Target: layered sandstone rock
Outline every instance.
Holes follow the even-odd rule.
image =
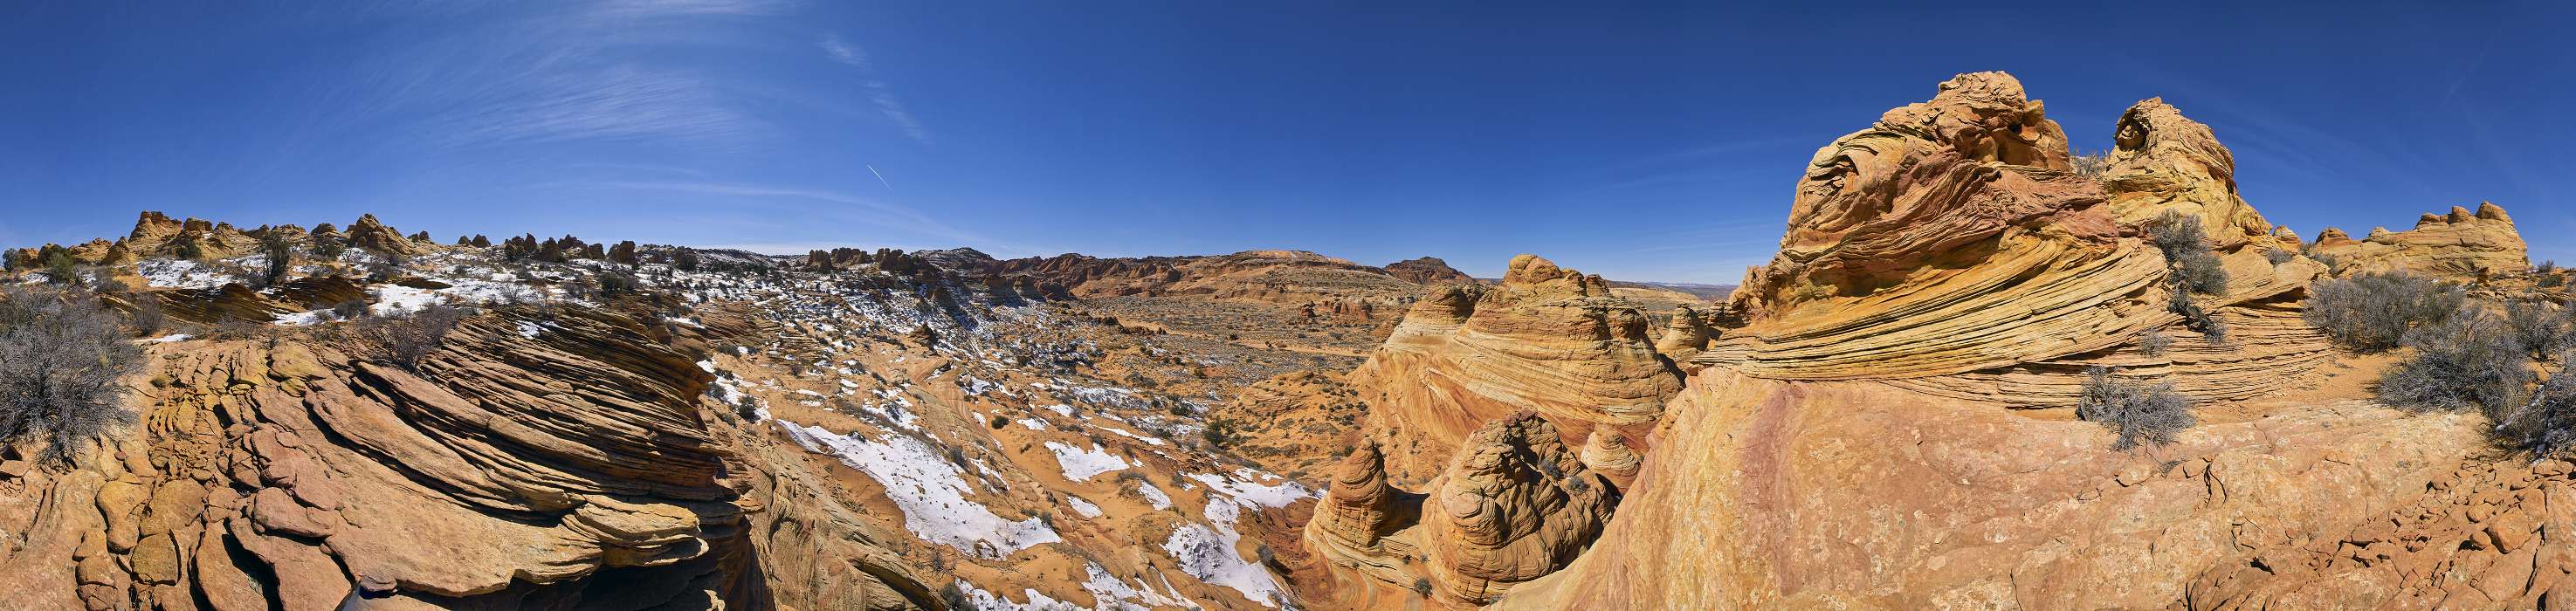
[[[192,342],[156,347],[148,385],[137,388],[142,424],[86,464],[27,482],[34,496],[2,495],[0,518],[31,541],[0,562],[0,580],[17,585],[0,594],[0,605],[15,608],[192,608],[201,600],[217,608],[338,608],[348,599],[399,608],[477,606],[521,608],[767,606],[771,600],[745,529],[754,473],[712,431],[697,403],[710,378],[687,358],[653,341],[635,319],[605,310],[569,310],[545,318],[514,310],[469,318],[415,369],[395,368],[306,342]]]
[[[1613,514],[1618,496],[1609,479],[1588,469],[1584,460],[1563,444],[1555,427],[1532,411],[1497,419],[1477,430],[1424,495],[1407,492],[1388,483],[1383,457],[1375,444],[1364,445],[1347,458],[1305,530],[1304,540],[1329,566],[1372,581],[1379,587],[1405,588],[1450,604],[1488,604],[1517,585],[1559,569],[1582,553]]]
[[[1613,521],[1590,551],[1558,573],[1515,587],[1496,609],[1631,608],[1747,609],[1770,608],[2163,608],[2184,598],[2195,574],[2242,562],[2242,550],[2276,541],[2326,541],[2369,519],[2403,507],[2461,460],[2481,451],[2483,421],[2473,416],[2414,417],[2363,402],[2344,402],[2186,429],[2174,444],[2150,454],[2109,451],[2111,434],[2095,423],[2029,418],[1984,402],[1931,397],[1871,382],[1779,381],[1713,368],[1698,372],[1667,413],[1668,424]]]
[[[2576,600],[2576,483],[2569,482],[2570,464],[2559,459],[2532,462],[2472,464],[2434,478],[2417,498],[2381,513],[2355,520],[2341,536],[2301,536],[2264,540],[2242,549],[2242,562],[2220,563],[2194,577],[2184,598],[2189,609],[2327,608],[2369,606],[2388,608],[2475,608],[2562,609]]]
[[[1692,361],[1776,379],[1886,379],[1938,394],[2032,406],[2070,405],[2085,366],[2122,366],[2172,381],[2197,398],[2236,399],[2276,390],[2322,361],[2326,347],[2296,319],[2295,294],[2323,267],[2304,258],[2275,266],[2250,238],[2272,230],[2234,193],[2231,158],[2202,127],[2156,99],[2142,102],[2124,116],[2107,193],[2100,183],[2065,172],[2062,137],[2008,75],[1978,72],[1953,78],[1932,101],[1892,110],[1875,125],[1822,150],[1798,189],[1781,253],[1769,265],[1754,269],[1729,304],[1750,320]],[[2215,249],[2231,279],[2218,294],[2189,297],[2234,331],[2224,340],[2165,354],[2136,349],[2145,334],[2194,335],[2171,307],[2167,257],[2144,241],[2138,223],[2170,212],[2209,217]]]
[[[2447,214],[2424,214],[2412,230],[2394,233],[2378,227],[2362,240],[2353,240],[2340,229],[2329,228],[2319,232],[2312,251],[2317,257],[2334,260],[2337,273],[2355,273],[2369,271],[2402,271],[2449,277],[2467,277],[2522,272],[2531,268],[2526,245],[2503,207],[2483,202],[2475,212],[2454,205]]]
[[[1616,496],[1607,480],[1587,470],[1580,459],[1563,444],[1555,427],[1533,412],[1525,412],[1492,422],[1474,434],[1439,481],[1435,482],[1422,514],[1429,547],[1426,564],[1437,588],[1446,598],[1474,604],[1490,603],[1518,584],[1546,575],[1574,560],[1590,544],[1613,513]]]
[[[1662,409],[1662,400],[1680,388],[1678,371],[1655,351],[1645,318],[1632,302],[1610,296],[1610,287],[1601,278],[1566,270],[1540,257],[1516,256],[1501,283],[1490,287],[1449,284],[1417,301],[1383,346],[1348,378],[1372,406],[1368,428],[1385,441],[1389,468],[1401,481],[1422,482],[1447,463],[1468,434],[1489,421],[1524,410],[1537,412],[1578,443],[1595,426],[1629,428],[1640,434]]]
[[[1418,284],[1476,283],[1475,279],[1451,267],[1442,259],[1427,256],[1415,259],[1390,263],[1383,268],[1391,275],[1399,279]]]
[[[364,214],[345,230],[349,246],[367,249],[390,255],[413,255],[422,250],[423,245],[416,243],[396,230],[383,224],[373,214]]]
[[[2233,155],[2217,141],[2209,127],[2186,117],[2159,97],[2133,104],[2121,117],[2115,129],[2115,143],[2103,181],[2111,193],[2110,206],[2115,217],[2124,224],[2136,226],[2168,212],[2201,217],[2211,240],[2223,251],[2271,234],[2273,227],[2237,194]]]

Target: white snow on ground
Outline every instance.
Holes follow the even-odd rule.
[[[1065,477],[1073,481],[1086,481],[1102,473],[1127,469],[1130,465],[1120,458],[1095,444],[1088,450],[1060,442],[1051,441],[1044,443],[1056,456]]]
[[[1144,436],[1115,427],[1107,426],[1099,426],[1098,428],[1120,435],[1139,440],[1155,446],[1167,445],[1168,442],[1162,439]]]
[[[1078,513],[1087,518],[1100,518],[1103,514],[1102,510],[1096,505],[1080,497],[1067,495],[1066,499],[1069,505]]]
[[[1208,487],[1211,495],[1203,513],[1211,525],[1186,524],[1175,530],[1163,547],[1185,572],[1207,583],[1234,588],[1252,600],[1271,607],[1290,600],[1267,570],[1241,556],[1234,547],[1241,537],[1235,526],[1242,510],[1284,506],[1316,495],[1312,489],[1290,481],[1275,485],[1261,485],[1260,480],[1282,478],[1239,467],[1231,478],[1208,474],[1189,473],[1183,475]]]
[[[1140,494],[1145,497],[1156,510],[1168,509],[1174,505],[1172,498],[1166,493],[1151,483],[1140,481],[1137,482]]]
[[[1285,480],[1274,475],[1260,473],[1247,468],[1238,468],[1231,479],[1210,474],[1189,473],[1184,476],[1208,486],[1212,492],[1220,493],[1237,505],[1247,509],[1272,508],[1283,507],[1298,500],[1317,496],[1316,491],[1293,481]],[[1277,479],[1285,482],[1277,485],[1264,485],[1257,482],[1264,479]]]
[[[1027,428],[1034,430],[1045,430],[1048,428],[1044,420],[1033,418],[1016,419],[1016,422]]]
[[[532,322],[522,321],[517,323],[517,328],[520,335],[526,338],[535,338],[540,336],[543,331],[542,327]],[[707,366],[712,364],[702,361],[702,366]]]
[[[370,307],[371,313],[378,316],[394,316],[418,311],[439,302],[440,295],[434,291],[397,285],[385,285],[371,288],[370,291],[375,294],[377,303]]]
[[[811,451],[832,453],[848,465],[867,474],[880,483],[904,515],[905,528],[923,540],[946,545],[983,558],[1002,559],[1024,548],[1063,540],[1037,516],[1014,522],[1002,519],[985,506],[964,498],[972,491],[959,469],[926,443],[910,437],[890,435],[882,442],[835,434],[821,428],[779,421],[792,437]]]
[[[1239,511],[1233,504],[1212,502],[1207,505],[1206,516],[1216,524],[1215,528],[1195,523],[1185,523],[1173,531],[1163,547],[1183,572],[1210,584],[1233,588],[1249,599],[1268,607],[1278,607],[1280,602],[1290,600],[1267,570],[1243,558],[1235,549],[1241,535],[1232,528]]]
[[[309,326],[328,320],[329,309],[319,309],[310,311],[278,315],[272,324],[283,326]]]
[[[188,340],[193,337],[187,334],[172,334],[164,336],[145,340],[150,343],[169,343]]]
[[[1133,585],[1121,581],[1097,563],[1087,563],[1086,578],[1080,585],[1095,599],[1093,611],[1146,611],[1156,608],[1201,608],[1183,596],[1164,579],[1164,592],[1158,592],[1138,579]],[[1024,589],[1023,594],[1028,603],[1017,603],[961,580],[956,583],[972,608],[982,611],[1078,611],[1084,608],[1067,601],[1055,600],[1033,589]]]
[[[212,268],[194,261],[175,259],[142,260],[136,264],[137,274],[143,277],[152,288],[212,289],[239,280]]]

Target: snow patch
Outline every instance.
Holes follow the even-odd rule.
[[[826,429],[779,421],[794,439],[811,451],[830,453],[879,482],[904,515],[905,527],[919,538],[988,559],[1002,559],[1020,550],[1063,539],[1038,517],[1011,522],[998,516],[985,506],[965,498],[972,490],[959,469],[928,444],[914,438],[896,435],[879,442],[831,433]]]
[[[1055,454],[1065,477],[1073,481],[1086,481],[1103,473],[1125,469],[1131,466],[1119,457],[1095,444],[1088,450],[1060,442],[1050,441],[1044,444]]]

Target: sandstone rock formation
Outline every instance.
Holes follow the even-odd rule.
[[[1305,542],[1331,565],[1387,587],[1408,588],[1448,603],[1478,605],[1490,603],[1518,584],[1555,571],[1581,554],[1612,515],[1618,498],[1610,480],[1589,470],[1575,452],[1564,445],[1556,428],[1534,412],[1522,412],[1492,421],[1476,431],[1423,496],[1390,485],[1377,444],[1365,444],[1347,458],[1305,532]]]
[[[2403,271],[2447,277],[2467,277],[2522,272],[2531,268],[2526,246],[2505,209],[2492,203],[2482,203],[2475,212],[2454,205],[2447,214],[2424,214],[2412,230],[2396,233],[2377,228],[2363,240],[2353,240],[2340,229],[2329,228],[2318,233],[2312,251],[2317,257],[2334,260],[2337,274],[2371,271]]]
[[[2276,413],[2264,419],[2207,424],[2185,431],[2175,444],[2150,454],[2109,451],[2110,434],[2095,423],[2029,418],[1986,402],[1931,397],[1873,382],[1772,381],[1712,367],[1698,372],[1667,413],[1668,423],[1614,519],[1591,550],[1564,570],[1513,589],[1495,609],[1631,608],[2162,608],[2184,599],[2195,574],[2243,563],[2243,549],[2296,540],[2324,544],[2361,523],[2404,506],[2459,461],[2480,451],[2483,421],[2473,416],[2414,417],[2356,400]]]
[[[2117,122],[2109,166],[2102,180],[2112,194],[2110,205],[2116,219],[2126,225],[2139,225],[2167,212],[2199,216],[2216,246],[2228,250],[2273,232],[2272,226],[2237,194],[2233,155],[2217,141],[2210,127],[2188,118],[2158,97],[2133,104]]]
[[[1402,280],[1418,284],[1475,283],[1475,279],[1451,267],[1442,259],[1427,256],[1415,259],[1391,263],[1383,267],[1390,275]]]
[[[2322,361],[2324,345],[2295,318],[2295,295],[2323,266],[2303,259],[2275,266],[2245,237],[2271,231],[2235,196],[2227,154],[2201,128],[2158,100],[2143,101],[2124,116],[2110,194],[2099,183],[2065,172],[2063,139],[2008,75],[1981,72],[1952,78],[1932,101],[1892,110],[1877,124],[1822,150],[1799,186],[1781,252],[1771,264],[1752,270],[1729,304],[1749,321],[1693,360],[1775,379],[1888,379],[1936,394],[1986,398],[2026,406],[2071,405],[2082,369],[2094,365],[2118,366],[2177,382],[2185,393],[2204,398],[2243,398],[2274,390]],[[2231,279],[2220,294],[2191,298],[2235,332],[2228,341],[2189,347],[2190,354],[2150,354],[2133,348],[2148,331],[2191,336],[2169,303],[2168,260],[2139,237],[2144,230],[2120,219],[2148,219],[2169,212],[2212,215],[2226,223],[2211,231],[2237,237],[2211,240]]]
[[[697,403],[709,377],[686,358],[652,341],[633,318],[605,310],[564,310],[546,319],[511,310],[470,318],[413,371],[356,358],[338,347],[289,342],[194,342],[157,349],[148,386],[138,388],[143,425],[76,470],[42,473],[26,485],[48,492],[0,504],[8,530],[29,537],[0,563],[0,605],[15,608],[269,608],[335,608],[346,600],[401,607],[497,606],[518,608],[766,606],[770,598],[744,527],[761,502],[746,495],[757,476],[715,433]],[[879,593],[907,578],[899,570],[870,573]]]
[[[2230,157],[2202,127],[2155,99],[2125,114],[2111,168],[2100,183],[2063,171],[2061,138],[2008,76],[1987,72],[1953,78],[1931,102],[1904,107],[1824,150],[1800,184],[1780,256],[1752,273],[1730,302],[1745,318],[1693,359],[1688,387],[1669,402],[1615,520],[1590,551],[1565,569],[1514,588],[1498,608],[2158,608],[2201,599],[2315,606],[2319,598],[2273,598],[2274,554],[2248,563],[2247,550],[2328,549],[2359,525],[2413,502],[2428,483],[2480,450],[2483,421],[2473,416],[2411,417],[2358,400],[2270,408],[2261,418],[2217,412],[2167,446],[2139,453],[2110,451],[2110,434],[2098,424],[2006,408],[2062,408],[2076,401],[2084,367],[2102,365],[2168,383],[2205,407],[2308,388],[2329,349],[2298,320],[2299,297],[2325,266],[2300,256],[2275,265],[2267,255],[2290,246],[2234,193]],[[2168,300],[2178,288],[2165,253],[2144,241],[2143,221],[2169,213],[2201,216],[2228,282],[2185,298],[2227,325],[2223,342],[2190,332]],[[2172,338],[2161,350],[2141,340],[2150,332]]]
[[[424,245],[414,242],[398,231],[383,224],[373,214],[365,214],[345,230],[349,246],[367,249],[390,255],[411,255],[421,251]]]
[[[1372,406],[1368,427],[1384,441],[1389,467],[1400,481],[1421,482],[1446,464],[1468,434],[1489,421],[1523,410],[1538,412],[1577,444],[1595,426],[1622,427],[1641,435],[1662,408],[1662,400],[1680,388],[1678,371],[1655,351],[1645,318],[1633,303],[1612,296],[1605,280],[1560,268],[1542,257],[1516,256],[1501,283],[1493,286],[1451,285],[1436,289],[1414,305],[1383,346],[1349,377]]]

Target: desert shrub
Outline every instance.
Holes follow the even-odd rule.
[[[2162,358],[2172,343],[2172,338],[2164,333],[2159,329],[2149,329],[2140,336],[2139,341],[2142,352],[2152,358]]]
[[[331,309],[331,313],[334,318],[340,320],[354,320],[366,315],[369,311],[367,302],[359,299],[352,299],[334,305]]]
[[[336,260],[347,250],[347,244],[338,238],[326,235],[313,235],[310,251],[315,257],[325,260]]]
[[[2535,267],[2535,271],[2540,274],[2554,274],[2559,270],[2559,266],[2552,260],[2550,261],[2544,261]]]
[[[2507,449],[2525,451],[2542,458],[2576,458],[2576,375],[2571,375],[2563,366],[2571,355],[2563,355],[2556,359],[2563,364],[2523,402],[2514,410],[2496,421],[2492,429],[2493,441]]]
[[[2565,282],[2565,277],[2553,274],[2540,277],[2536,284],[2542,288],[2552,288],[2562,286]]]
[[[2090,154],[2072,154],[2070,158],[2073,173],[2081,177],[2099,179],[2105,175],[2110,165],[2109,151],[2098,151]]]
[[[135,416],[123,408],[124,376],[142,369],[143,351],[126,339],[117,317],[86,292],[12,286],[0,289],[0,440],[12,444],[35,443],[38,459],[67,465],[87,441],[113,426],[132,422]]]
[[[1224,448],[1236,441],[1238,434],[1238,425],[1234,420],[1221,416],[1212,416],[1201,431],[1202,437],[1212,448]]]
[[[2543,303],[2524,301],[2506,303],[2504,320],[2518,342],[2534,356],[2545,360],[2566,350],[2576,343],[2576,329],[2572,329],[2568,313]]]
[[[2296,258],[2296,254],[2288,250],[2275,248],[2266,252],[2267,261],[2273,265],[2279,265],[2287,263]]]
[[[2303,313],[2305,321],[2343,347],[2360,352],[2375,352],[2398,347],[2411,329],[2439,324],[2459,309],[2466,299],[2464,290],[2429,278],[2400,272],[2370,272],[2346,278],[2317,281],[2310,286]]]
[[[2383,403],[2414,412],[2482,410],[2498,421],[2526,397],[2526,388],[2533,380],[2530,354],[2518,341],[2508,323],[2498,316],[2472,306],[2449,315],[2439,323],[2407,331],[2402,343],[2417,353],[2389,368],[2378,381],[2376,393]]]
[[[694,250],[680,249],[674,256],[674,267],[683,271],[697,271],[701,265],[701,258]]]
[[[2189,215],[2169,211],[2148,222],[2146,226],[2153,244],[2164,254],[2178,276],[2177,284],[2195,293],[2213,294],[2223,291],[2228,278],[2220,262],[2212,252],[2202,220],[2198,215]]]
[[[2196,419],[2189,413],[2191,402],[2173,389],[2171,382],[2150,384],[2114,377],[2112,368],[2093,367],[2088,369],[2076,413],[2079,419],[2098,423],[2113,431],[2117,438],[2111,449],[2123,451],[2145,445],[2160,446],[2171,443],[2178,432],[2195,424]]]
[[[193,240],[179,240],[172,246],[174,257],[185,260],[201,260],[205,258],[206,254],[203,249],[202,245]]]
[[[405,318],[389,320],[382,324],[378,330],[383,346],[386,360],[399,367],[416,371],[424,357],[435,352],[442,346],[447,335],[466,316],[463,309],[442,305],[431,305],[422,308]]]
[[[128,316],[129,322],[139,334],[148,335],[156,335],[167,326],[167,317],[161,305],[161,301],[157,296],[146,293],[131,293],[127,297],[134,307]]]

